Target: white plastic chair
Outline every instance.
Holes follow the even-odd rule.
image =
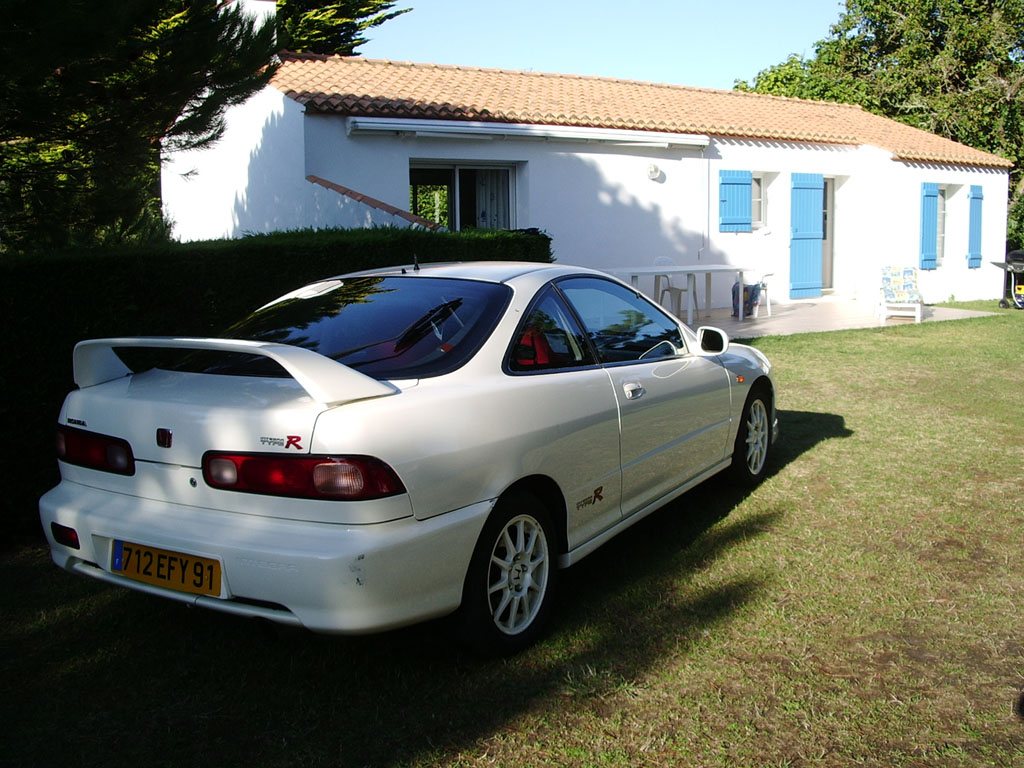
[[[658,302],[672,311],[676,317],[681,317],[682,305],[682,296],[687,292],[687,288],[672,286],[671,275],[667,274],[656,274],[654,278],[654,293],[658,298]],[[667,257],[657,257],[653,266],[678,266],[673,260]],[[666,293],[670,295],[670,304],[665,306],[664,297]]]
[[[760,282],[760,300],[762,304],[764,304],[767,316],[771,317],[771,310],[770,295],[768,291],[768,278],[773,276],[773,273],[766,273],[762,275]]]

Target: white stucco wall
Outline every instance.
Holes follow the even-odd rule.
[[[206,149],[166,154],[161,173],[162,196],[165,214],[173,225],[173,236],[182,241],[240,237],[247,234],[310,228],[345,227],[349,228],[406,223],[389,215],[307,181],[306,158],[308,120],[301,105],[273,88],[268,87],[240,106],[228,111],[226,133],[216,145]],[[408,208],[407,198],[399,207]],[[403,174],[408,185],[408,169]]]
[[[632,264],[651,264],[658,255],[683,261],[701,248],[706,228],[705,164],[700,161],[701,151],[696,148],[659,149],[554,140],[414,138],[389,135],[347,135],[344,118],[317,116],[307,118],[307,171],[402,208],[409,205],[409,164],[482,166],[499,165],[514,169],[514,228],[537,227],[552,236],[556,259],[561,263],[585,265],[605,269]],[[649,168],[654,163],[662,172],[656,180],[649,179]]]
[[[483,165],[500,163],[515,168],[516,227],[538,227],[551,235],[557,261],[606,269],[631,265],[650,265],[661,255],[681,263],[732,263],[751,267],[753,277],[771,271],[774,302],[788,301],[790,246],[790,190],[792,173],[818,173],[834,184],[833,289],[837,294],[875,302],[882,265],[918,265],[920,246],[920,193],[922,181],[948,186],[946,254],[938,270],[921,273],[920,284],[927,300],[995,298],[1002,292],[1002,273],[986,262],[1002,259],[1005,241],[1007,173],[999,171],[895,162],[889,153],[878,148],[726,139],[714,139],[708,147],[664,149],[550,140],[421,138],[391,135],[347,135],[344,118],[311,115],[306,121],[307,171],[403,208],[408,206],[408,170],[411,163]],[[720,169],[745,170],[766,174],[766,226],[749,233],[718,232],[718,181]],[[967,269],[967,192],[971,184],[983,186],[983,266]],[[712,302],[721,307],[730,303],[729,282],[718,278]],[[657,178],[649,178],[650,165],[658,166]]]
[[[993,298],[1001,294],[1003,276],[987,261],[1004,259],[1006,223],[1007,173],[999,170],[923,164],[909,164],[893,160],[888,152],[872,147],[821,146],[724,140],[715,143],[723,168],[772,173],[766,196],[767,227],[750,233],[717,233],[717,210],[712,244],[740,263],[773,265],[774,285],[789,286],[790,201],[791,173],[820,173],[834,182],[834,281],[835,293],[874,300],[877,293],[879,269],[884,265],[917,266],[920,258],[921,183],[932,182],[947,187],[945,254],[938,269],[920,272],[919,282],[926,301],[935,302],[954,297],[961,300]],[[983,265],[979,268],[969,269],[967,261],[969,207],[967,195],[971,184],[983,187],[982,232]]]

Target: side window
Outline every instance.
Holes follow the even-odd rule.
[[[757,229],[765,226],[766,216],[765,179],[763,175],[756,174],[751,177],[751,224],[753,229]]]
[[[509,358],[508,367],[512,372],[525,372],[573,368],[596,364],[583,332],[559,296],[549,287],[530,312],[516,333]]]
[[[596,278],[575,278],[558,283],[559,287],[582,320],[586,331],[603,363],[611,363],[653,359],[674,356],[685,350],[685,344],[678,326],[670,317],[629,289],[616,283]]]

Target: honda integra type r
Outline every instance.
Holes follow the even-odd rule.
[[[534,641],[548,619],[559,569],[570,566],[627,527],[721,470],[751,486],[762,478],[777,431],[776,390],[767,358],[710,327],[693,332],[631,287],[597,271],[545,264],[471,263],[385,269],[330,278],[288,293],[228,329],[223,338],[117,338],[83,341],[74,348],[75,383],[60,412],[57,439],[61,482],[39,501],[42,521],[55,563],[71,571],[163,597],[323,632],[362,634],[450,614],[469,644],[488,652],[513,652]]]

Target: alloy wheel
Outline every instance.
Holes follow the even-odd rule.
[[[515,635],[525,630],[535,619],[543,604],[548,584],[551,564],[547,537],[541,524],[530,515],[518,515],[510,520],[501,530],[492,549],[488,571],[487,599],[493,621],[499,630],[508,635]]]

